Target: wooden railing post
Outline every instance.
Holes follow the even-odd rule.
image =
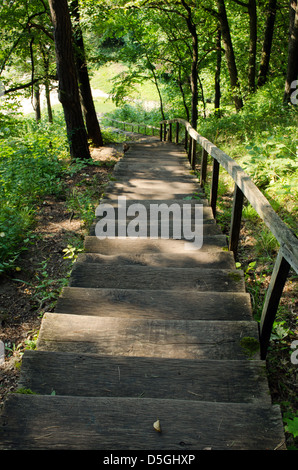
[[[213,161],[212,182],[211,182],[210,203],[212,210],[214,218],[216,217],[216,206],[218,190],[219,169],[220,165],[218,161],[214,158]]]
[[[260,324],[260,333],[261,355],[261,359],[265,359],[266,357],[272,329],[283,290],[290,269],[290,265],[283,256],[280,248],[276,261],[271,278],[271,279],[264,304]]]
[[[184,147],[187,152],[188,146],[188,133],[186,129],[185,130],[184,146]]]
[[[191,164],[191,156],[192,152],[193,140],[191,136],[189,136],[189,140],[188,153],[188,159]]]
[[[208,155],[207,151],[203,148],[202,149],[201,166],[200,185],[203,188],[205,186],[207,175],[207,163]]]
[[[169,126],[169,134],[168,139],[171,143],[172,141],[172,124],[170,121]]]
[[[166,141],[167,140],[166,136],[167,138],[167,132],[166,123],[164,123],[164,136],[163,140]]]
[[[161,122],[160,127],[160,141],[164,140],[163,139],[163,125]]]
[[[196,142],[193,138],[192,140],[192,144],[191,155],[191,165],[193,170],[195,169],[196,161]]]
[[[234,253],[234,257],[236,260],[240,233],[242,213],[243,203],[244,198],[243,193],[239,187],[235,184],[233,203],[232,212],[230,232],[229,239],[229,250]]]
[[[176,124],[176,128],[175,143],[178,144],[179,142],[179,122],[177,122]]]

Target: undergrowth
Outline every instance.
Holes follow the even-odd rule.
[[[249,99],[241,113],[224,115],[219,119],[213,116],[201,121],[198,128],[200,134],[206,137],[240,164],[267,198],[274,209],[293,232],[297,234],[298,184],[297,132],[298,114],[296,107],[283,105],[277,84],[271,83]],[[274,324],[266,362],[271,393],[273,401],[281,406],[287,438],[287,449],[298,449],[297,363],[293,362],[293,356],[298,337],[297,309],[298,275],[291,269],[284,290]],[[266,293],[268,289],[279,246],[275,238],[258,216],[256,212],[248,202],[244,200],[238,255],[236,266],[244,271],[247,290],[251,296],[254,319],[260,321]],[[217,220],[225,233],[229,236],[234,183],[225,171],[221,169],[220,176],[217,215]],[[207,194],[210,189],[210,179],[206,188]]]

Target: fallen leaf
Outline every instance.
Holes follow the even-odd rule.
[[[156,421],[155,421],[153,425],[154,429],[158,432],[162,432],[161,431],[160,421],[158,420]]]

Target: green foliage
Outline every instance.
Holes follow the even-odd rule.
[[[298,416],[296,416],[292,418],[285,418],[286,425],[285,430],[291,434],[292,434],[294,438],[298,437]]]
[[[219,119],[213,115],[205,119],[201,119],[198,130],[200,134],[205,136],[238,162],[251,177],[257,186],[261,189],[285,222],[296,231],[297,227],[298,165],[296,142],[298,138],[297,126],[298,122],[298,113],[296,107],[284,105],[280,96],[280,80],[274,80],[246,100],[245,107],[237,114],[227,112]],[[243,217],[253,217],[254,211],[249,206],[244,209]]]
[[[117,108],[114,112],[108,113],[106,114],[107,122],[109,117],[121,121],[135,123],[142,123],[159,127],[159,123],[162,118],[159,109],[154,109],[147,111],[142,104],[137,104],[133,105],[129,104],[124,104],[121,108]]]
[[[65,167],[65,162],[63,158],[67,155],[67,144],[61,117],[58,117],[53,125],[43,121],[39,124],[32,120],[24,119],[13,119],[6,116],[0,128],[0,253],[0,273],[14,264],[19,253],[26,248],[26,241],[30,242],[28,235],[34,223],[34,213],[45,195],[61,193],[62,188],[61,176]]]

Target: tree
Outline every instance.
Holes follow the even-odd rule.
[[[219,118],[220,116],[220,101],[221,95],[220,86],[220,82],[221,64],[222,60],[221,39],[221,34],[220,27],[218,27],[216,38],[216,59],[215,82],[215,102],[214,100],[215,113]]]
[[[73,49],[71,20],[68,8],[67,0],[49,0],[52,21],[54,29],[54,34],[57,70],[59,83],[58,90],[59,99],[63,107],[71,156],[75,159],[91,159],[88,145],[87,136],[81,109],[76,68]]]
[[[264,36],[261,59],[258,78],[258,87],[263,86],[267,82],[272,45],[274,29],[275,22],[276,16],[277,0],[269,0],[265,31]]]
[[[75,57],[78,74],[80,98],[83,114],[85,119],[88,137],[92,142],[94,146],[103,146],[103,141],[101,131],[97,117],[92,95],[86,58],[83,36],[80,24],[80,16],[78,0],[72,0],[70,3],[71,16],[73,17],[73,21]]]
[[[289,17],[289,33],[288,56],[288,62],[286,78],[285,85],[284,98],[284,102],[290,102],[292,93],[297,87],[298,67],[298,5],[296,0],[290,0]]]
[[[52,120],[49,97],[50,85],[50,81],[56,80],[56,74],[53,70],[54,58],[54,52],[53,33],[51,29],[49,10],[48,6],[41,0],[32,0],[34,1],[14,2],[7,2],[1,7],[0,23],[0,27],[3,33],[0,54],[0,73],[9,86],[5,89],[5,94],[17,92],[24,90],[24,94],[28,96],[27,90],[31,89],[31,94],[32,104],[36,114],[36,119],[40,120],[40,86],[45,84],[48,108],[49,120]],[[31,78],[29,82],[27,77],[30,73]],[[27,78],[25,83],[23,77]]]
[[[243,107],[243,103],[241,94],[237,68],[236,63],[234,51],[232,43],[229,25],[225,5],[224,0],[217,0],[218,14],[221,30],[222,41],[224,46],[226,59],[229,73],[231,86],[235,105],[236,111],[241,111],[239,110]]]

